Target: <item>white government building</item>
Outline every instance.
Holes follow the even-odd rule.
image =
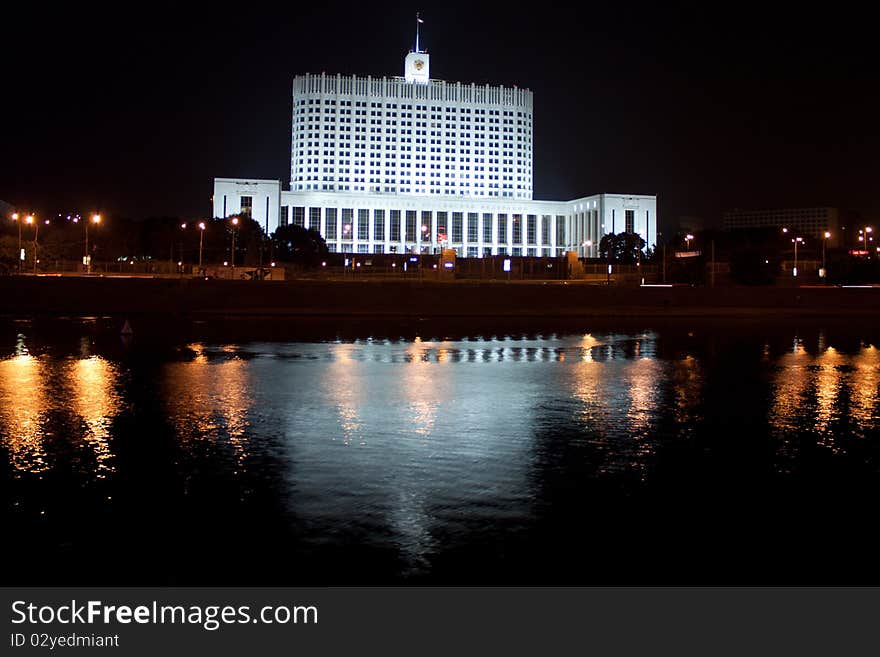
[[[319,230],[331,251],[361,253],[437,252],[450,247],[462,258],[494,255],[557,256],[572,250],[582,257],[597,257],[599,240],[605,233],[635,232],[650,246],[657,244],[657,196],[630,194],[598,194],[569,201],[533,201],[533,92],[513,87],[453,83],[429,78],[429,54],[419,48],[417,35],[416,48],[405,57],[404,77],[382,78],[305,74],[294,78],[290,191],[277,180],[215,178],[212,214],[222,218],[247,212],[269,232],[289,223]]]

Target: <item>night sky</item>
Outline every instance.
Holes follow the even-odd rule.
[[[713,226],[723,209],[831,205],[860,212],[870,220],[880,215],[879,46],[874,18],[868,9],[803,3],[785,8],[729,3],[688,8],[627,3],[622,7],[586,4],[578,8],[535,3],[515,12],[513,4],[380,4],[289,3],[286,7],[249,2],[232,5],[115,5],[100,8],[6,9],[2,59],[3,103],[0,199],[45,214],[74,209],[132,217],[209,215],[213,176],[289,179],[291,81],[296,73],[321,73],[402,76],[403,57],[414,41],[414,13],[419,8],[424,19],[422,46],[431,53],[431,77],[454,81],[515,85],[535,91],[534,198],[564,200],[602,191],[658,194],[662,230],[671,230],[680,215],[700,216]]]

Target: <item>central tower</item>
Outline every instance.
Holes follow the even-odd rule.
[[[404,75],[406,82],[424,84],[428,83],[430,79],[429,74],[429,54],[425,52],[412,51],[408,53],[405,59],[405,66]]]
[[[406,82],[424,84],[428,83],[430,79],[429,72],[429,56],[427,52],[421,50],[419,41],[420,33],[420,26],[423,22],[418,13],[416,14],[416,32],[415,49],[409,52],[405,59],[404,77]]]

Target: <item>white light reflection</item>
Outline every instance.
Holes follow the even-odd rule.
[[[236,348],[230,345],[221,346],[217,360],[209,358],[205,347],[198,342],[187,346],[196,355],[192,361],[172,363],[166,366],[165,384],[167,388],[166,401],[170,421],[174,426],[182,443],[194,450],[202,440],[220,445],[224,440],[232,447],[238,468],[244,469],[249,455],[250,410],[253,406],[252,377],[248,361],[235,356]]]

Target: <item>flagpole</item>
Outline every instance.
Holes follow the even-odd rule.
[[[417,12],[416,19],[416,26],[417,30],[416,37],[416,47],[415,49],[416,53],[420,52],[419,47],[419,26],[420,22],[419,17],[419,12]]]

